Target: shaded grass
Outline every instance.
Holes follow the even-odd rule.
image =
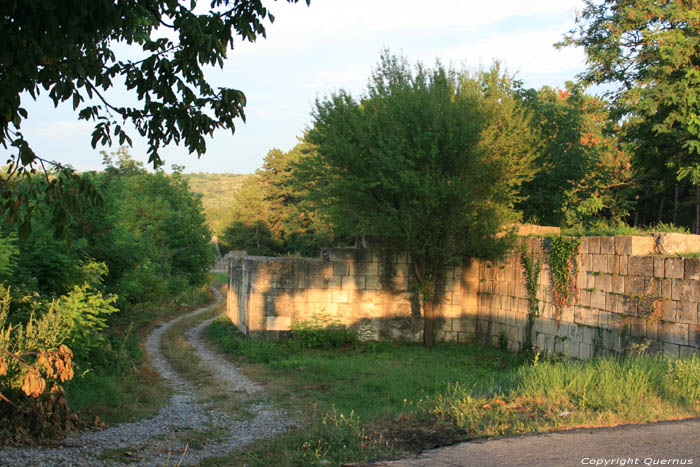
[[[264,384],[279,400],[304,411],[309,428],[291,432],[274,440],[260,441],[241,453],[212,460],[213,465],[311,465],[327,459],[332,465],[390,455],[403,450],[415,451],[470,438],[510,435],[586,426],[603,426],[700,416],[700,356],[674,361],[665,357],[632,356],[597,358],[587,362],[556,360],[544,361],[483,346],[442,343],[429,351],[420,346],[385,342],[362,344],[334,350],[305,350],[289,341],[276,342],[244,338],[223,318],[212,323],[207,330],[208,337],[237,361],[245,372]],[[328,424],[329,414],[353,418],[355,425]]]
[[[289,341],[276,342],[262,339],[243,339],[235,328],[222,317],[211,324],[206,331],[208,337],[223,351],[235,356],[238,362],[243,364],[245,370],[264,383],[271,392],[285,399],[291,394],[307,405],[316,405],[321,414],[335,409],[345,415],[352,411],[366,423],[379,418],[392,418],[403,412],[415,412],[428,395],[444,391],[449,383],[457,381],[467,384],[486,381],[498,386],[503,372],[526,362],[523,356],[487,347],[440,343],[430,351],[421,346],[387,342],[369,343],[332,350],[306,350]]]

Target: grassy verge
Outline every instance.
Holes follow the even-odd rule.
[[[276,439],[258,442],[243,452],[210,461],[211,465],[310,465],[326,459],[333,465],[433,447],[464,439],[498,435],[508,435],[585,426],[602,426],[700,415],[700,357],[675,361],[659,357],[634,357],[597,359],[586,363],[559,361],[539,361],[491,348],[442,344],[429,351],[419,346],[384,343],[357,344],[331,350],[306,350],[292,342],[272,342],[241,338],[225,320],[218,320],[208,328],[207,335],[223,350],[231,354],[247,373],[265,384],[268,390],[281,400],[289,400],[307,413],[308,427]]]
[[[152,330],[161,323],[199,307],[211,299],[207,286],[180,297],[174,303],[157,306],[135,306],[128,310],[124,310],[112,318],[106,332],[110,343],[109,348],[105,350],[105,362],[98,364],[92,364],[89,370],[77,367],[76,377],[65,385],[68,401],[71,408],[84,414],[86,418],[96,418],[108,424],[132,421],[151,416],[167,403],[171,394],[160,376],[152,368],[143,348],[143,343]],[[212,275],[210,283],[220,283],[223,278]]]

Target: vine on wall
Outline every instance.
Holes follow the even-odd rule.
[[[541,268],[541,260],[539,256],[528,251],[526,244],[523,242],[521,252],[521,260],[524,270],[526,285],[528,296],[528,321],[523,345],[525,349],[532,349],[533,345],[533,335],[534,321],[539,315],[539,300],[537,297],[537,293],[539,285],[539,276]]]
[[[554,302],[556,310],[555,320],[559,321],[563,307],[570,303],[575,291],[575,283],[574,279],[578,271],[578,265],[575,259],[581,244],[581,238],[560,236],[551,238],[550,249],[550,266],[552,274],[554,290]]]

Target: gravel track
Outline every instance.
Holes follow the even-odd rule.
[[[176,373],[161,350],[162,336],[169,328],[181,320],[206,313],[222,302],[222,297],[218,290],[213,289],[217,299],[213,304],[167,322],[154,330],[147,339],[145,347],[153,366],[167,381],[174,391],[169,404],[151,418],[136,422],[117,425],[100,431],[71,435],[55,448],[0,448],[0,465],[17,466],[83,466],[119,464],[99,459],[100,454],[107,450],[121,449],[129,451],[132,465],[175,465],[182,459],[182,465],[189,465],[210,457],[230,453],[256,440],[282,433],[295,422],[281,410],[274,407],[265,397],[263,389],[244,375],[229,361],[209,348],[202,338],[203,329],[213,320],[207,320],[188,330],[185,335],[203,365],[210,368],[221,384],[227,385],[232,397],[242,400],[255,398],[247,408],[254,416],[244,420],[236,419],[229,414],[206,407],[200,402],[196,387]],[[188,440],[188,431],[210,431],[213,438],[203,444],[200,440],[183,456]]]

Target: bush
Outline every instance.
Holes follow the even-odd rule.
[[[72,378],[74,374],[71,350],[62,343],[68,333],[68,328],[57,310],[52,309],[36,319],[33,314],[26,324],[13,325],[7,323],[11,300],[8,289],[0,284],[0,400],[0,420],[4,420],[1,426],[14,428],[23,438],[53,436],[59,433],[64,433],[70,429],[70,413],[60,384]]]
[[[347,328],[337,320],[333,320],[326,316],[320,314],[314,313],[310,320],[299,321],[295,321],[291,327],[291,338],[304,348],[310,349],[319,348],[329,348],[338,347],[355,344],[358,342],[356,334]]]

